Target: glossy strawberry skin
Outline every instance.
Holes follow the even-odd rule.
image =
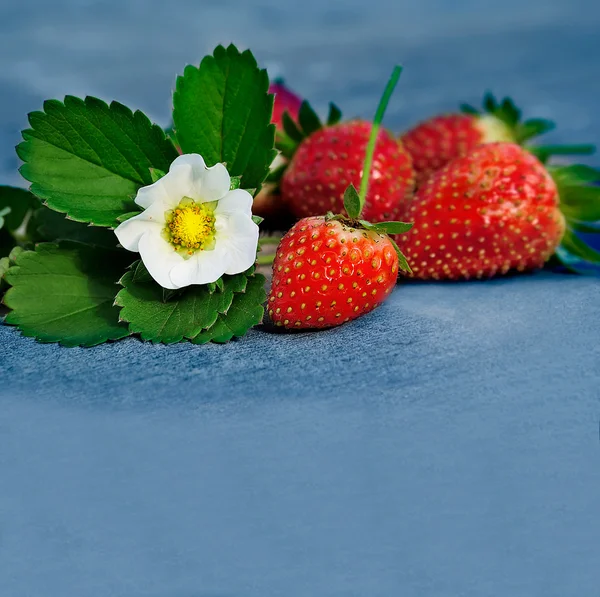
[[[524,271],[542,267],[559,244],[565,228],[564,218],[558,207],[559,198],[555,183],[541,163],[532,155],[516,144],[508,143],[493,143],[480,146],[466,156],[457,158],[433,175],[417,193],[411,206],[403,216],[415,224],[408,234],[396,237],[396,241],[406,256],[413,272],[412,277],[423,279],[451,279],[487,278],[513,270]]]
[[[269,93],[274,94],[274,101],[273,112],[271,122],[275,124],[278,130],[283,130],[283,114],[286,110],[293,120],[297,121],[299,110],[302,102],[301,98],[281,83],[272,83],[269,88]]]
[[[336,220],[327,220],[323,217],[311,217],[298,221],[281,240],[273,265],[272,285],[268,301],[268,312],[271,319],[276,325],[292,329],[307,329],[332,327],[356,318],[369,312],[382,303],[393,290],[398,274],[398,258],[391,242],[386,236],[373,232],[355,228]]]
[[[420,123],[402,135],[401,139],[406,149],[411,155],[417,179],[417,186],[421,186],[433,173],[443,167],[452,159],[465,155],[481,143],[495,141],[511,141],[510,131],[500,122],[492,117],[481,117],[464,114],[446,114],[432,118]]]
[[[300,144],[282,179],[282,195],[291,212],[298,218],[325,214],[329,211],[336,213],[344,213],[343,198],[344,192],[350,183],[359,189],[366,148],[371,130],[371,123],[363,121],[350,121],[321,129],[311,135]],[[378,136],[365,206],[362,215],[365,220],[376,222],[395,220],[412,197],[414,189],[414,174],[411,158],[399,141],[383,129]]]

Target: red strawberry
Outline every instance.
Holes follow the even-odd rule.
[[[274,94],[274,101],[273,112],[271,122],[275,124],[278,130],[283,130],[283,114],[286,110],[291,118],[296,121],[298,117],[298,113],[302,102],[301,98],[289,89],[280,81],[276,81],[269,86],[269,93]]]
[[[495,142],[513,142],[521,144],[554,128],[554,124],[548,120],[532,119],[521,123],[521,114],[510,99],[506,98],[499,105],[491,94],[486,94],[483,114],[467,104],[462,106],[463,113],[440,115],[422,122],[406,132],[401,137],[402,142],[412,157],[417,177],[417,185],[420,186],[430,175],[453,159],[466,154],[480,144]],[[546,158],[551,154],[580,154],[590,153],[591,146],[544,146],[534,149],[539,157]]]
[[[398,257],[392,243],[388,237],[375,231],[356,228],[342,221],[325,217],[310,217],[298,221],[281,240],[273,265],[272,286],[268,301],[269,316],[276,325],[298,329],[332,327],[356,318],[371,311],[386,299],[393,289],[398,275]]]
[[[552,175],[535,156],[514,143],[494,143],[480,146],[465,156],[454,159],[430,178],[418,191],[410,208],[404,216],[415,223],[410,234],[397,238],[398,245],[403,250],[412,269],[411,276],[423,279],[454,279],[485,278],[514,269],[521,271],[542,267],[563,240],[565,249],[580,258],[600,261],[600,255],[583,245],[572,233],[586,222],[600,219],[600,189],[591,187],[582,189],[581,185],[600,177],[599,173],[583,166],[552,169]],[[566,203],[560,206],[559,190]]]
[[[257,215],[266,219],[265,225],[276,228],[281,228],[290,224],[289,212],[281,199],[276,183],[270,182],[265,182],[262,188],[255,197],[253,204],[253,212]],[[278,131],[283,131],[283,115],[285,111],[296,122],[302,101],[300,97],[290,90],[279,80],[270,85],[268,92],[275,95],[271,122],[276,125]],[[287,162],[278,155],[270,168],[274,170]]]
[[[292,213],[297,217],[301,217],[322,214],[330,210],[336,213],[342,213],[344,208],[343,199],[345,190],[349,184],[360,185],[363,161],[372,126],[369,122],[356,120],[345,123],[318,128],[300,143],[283,175],[281,187],[283,198]],[[401,144],[387,131],[379,131],[363,216],[367,221],[378,222],[395,219],[412,197],[414,186],[414,173],[410,156]]]

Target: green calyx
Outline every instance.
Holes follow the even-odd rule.
[[[342,114],[338,107],[330,102],[329,115],[324,126],[319,117],[306,100],[301,103],[297,122],[291,117],[287,111],[283,113],[282,122],[284,131],[277,131],[275,139],[275,147],[286,159],[286,163],[271,171],[264,182],[274,185],[273,193],[278,193],[281,180],[290,160],[296,152],[301,142],[315,132],[326,126],[333,126],[341,120]]]
[[[283,113],[282,122],[284,130],[277,132],[275,146],[286,159],[291,159],[302,141],[325,126],[332,126],[341,121],[342,114],[339,108],[335,104],[330,103],[327,121],[324,125],[309,103],[306,100],[302,102],[298,115],[298,120],[297,122],[291,117],[287,111]],[[270,174],[267,180],[270,182],[278,182],[285,169],[284,165]]]
[[[376,234],[385,236],[392,244],[397,255],[400,269],[408,273],[413,273],[406,258],[399,248],[397,244],[390,235],[402,234],[407,232],[413,227],[413,223],[408,223],[397,221],[390,221],[373,223],[360,219],[350,218],[341,214],[335,214],[328,212],[325,217],[326,221],[338,221],[344,226],[349,228],[368,231]],[[357,193],[352,184],[350,187]]]
[[[591,274],[600,274],[600,253],[587,244],[585,236],[600,239],[600,185],[600,171],[584,165],[572,165],[564,167],[548,167],[549,171],[556,183],[560,199],[560,209],[565,218],[566,228],[560,244],[556,251],[556,257],[567,268],[578,273]]]
[[[516,106],[510,97],[505,97],[499,102],[492,93],[488,92],[484,95],[482,111],[468,104],[463,104],[460,106],[461,112],[479,117],[483,117],[487,115],[493,116],[503,123],[509,130],[514,141],[521,144],[530,139],[555,129],[555,123],[549,120],[543,119],[530,119],[522,122],[522,113]]]
[[[589,155],[595,153],[595,146],[590,144],[566,145],[528,145],[528,141],[554,129],[556,125],[553,121],[537,118],[522,120],[521,110],[517,108],[512,99],[506,96],[499,102],[492,93],[488,92],[484,95],[482,111],[468,104],[463,104],[459,107],[463,113],[472,115],[483,119],[490,116],[495,118],[504,129],[505,134],[514,142],[524,146],[545,164],[552,156],[563,155]]]

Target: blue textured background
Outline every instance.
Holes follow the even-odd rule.
[[[0,596],[5,597],[307,597],[597,597],[600,593],[600,449],[598,436],[600,371],[600,281],[545,273],[482,283],[405,285],[377,312],[341,328],[317,334],[273,335],[259,329],[229,346],[151,346],[133,339],[89,350],[40,345],[0,326]],[[502,4],[468,0],[302,2],[302,11],[284,0],[203,2],[24,0],[0,7],[0,182],[16,182],[13,147],[28,110],[39,109],[44,98],[89,93],[142,108],[161,124],[168,123],[169,93],[175,74],[223,41],[251,47],[261,61],[323,109],[331,98],[352,114],[370,116],[392,64],[400,60],[407,67],[387,120],[394,129],[464,100],[476,101],[485,88],[515,96],[528,114],[556,119],[561,126],[548,140],[600,142],[600,67],[600,7],[596,0],[508,0]]]

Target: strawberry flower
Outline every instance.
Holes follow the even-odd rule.
[[[238,274],[250,268],[255,262],[258,243],[259,229],[251,216],[252,196],[243,189],[230,190],[231,182],[229,174],[223,163],[207,168],[204,160],[199,154],[185,154],[175,159],[166,175],[153,184],[139,189],[135,201],[144,211],[120,224],[114,231],[120,243],[127,250],[139,253],[146,268],[155,281],[166,289],[178,289],[191,285],[215,282],[224,274]]]

